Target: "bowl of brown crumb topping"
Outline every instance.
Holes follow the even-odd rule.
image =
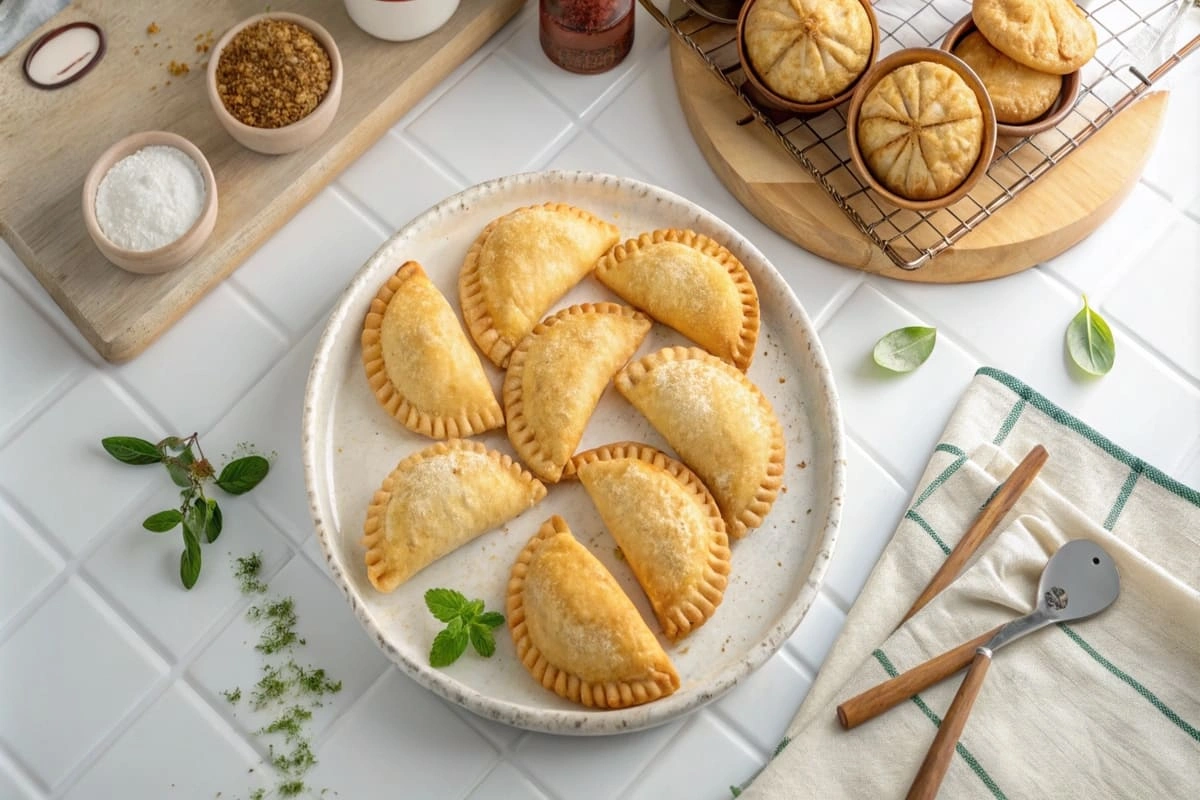
[[[339,51],[331,35],[315,21],[293,13],[273,12],[251,16],[226,31],[214,47],[208,64],[206,80],[210,103],[219,121],[234,139],[251,150],[268,154],[288,153],[302,148],[319,138],[331,124],[340,102],[342,83],[342,65]]]

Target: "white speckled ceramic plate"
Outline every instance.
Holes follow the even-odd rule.
[[[422,685],[482,716],[519,727],[553,733],[604,734],[636,730],[664,723],[715,699],[768,659],[796,628],[811,605],[832,554],[844,490],[843,435],[832,376],[814,329],[791,289],[757,249],[723,221],[678,195],[634,180],[590,173],[548,172],[505,177],[467,189],[423,213],[381,247],[360,270],[334,308],[316,352],[307,387],[303,420],[303,453],[312,513],[329,568],[364,626],[385,653]],[[657,626],[648,603],[579,483],[551,485],[548,497],[501,529],[491,531],[423,570],[391,594],[378,593],[367,580],[360,538],[368,501],[400,458],[432,442],[404,429],[377,403],[366,382],[360,356],[360,332],[365,313],[380,284],[405,260],[418,260],[457,311],[459,268],[470,244],[489,221],[517,207],[548,201],[569,202],[618,225],[623,240],[656,228],[687,227],[716,239],[740,258],[756,283],[763,317],[757,352],[748,374],[769,397],[785,430],[787,453],[785,488],[762,527],[733,544],[732,574],[724,601],[711,620],[675,647],[663,641],[681,676],[681,690],[666,698],[627,710],[591,710],[564,700],[541,687],[518,661],[506,626],[497,629],[497,650],[489,660],[469,651],[448,669],[431,669],[427,653],[440,624],[426,611],[422,594],[431,587],[450,587],[503,612],[509,569],[524,544],[553,513],[563,515],[578,538],[610,568],[655,631]],[[645,441],[670,453],[664,441],[610,386],[589,424],[580,449],[625,439]],[[556,306],[617,298],[589,276]],[[643,343],[639,355],[685,339],[657,324]],[[502,430],[478,438],[492,448],[515,455]],[[484,360],[498,391],[504,375]]]

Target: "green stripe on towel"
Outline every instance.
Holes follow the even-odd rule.
[[[1025,399],[1021,398],[1014,404],[993,441],[993,445],[998,446],[1002,445],[1020,417],[1027,403]]]
[[[961,742],[956,743],[956,751],[979,778],[997,800],[1007,800],[1005,795],[987,772]],[[941,719],[924,701],[918,693],[910,698],[924,714],[936,727],[940,727]],[[873,654],[891,678],[896,678],[898,672],[886,654],[882,649],[876,649]]]
[[[1104,529],[1111,532],[1122,512],[1145,465],[1140,461],[1136,466],[1132,468],[1118,495],[1118,496],[1103,525]]]
[[[933,540],[941,549],[944,555],[948,556],[951,552],[951,550],[923,517],[921,517],[914,509],[909,509],[904,516],[919,525]]]
[[[926,500],[954,474],[958,471],[967,460],[967,454],[959,448],[953,445],[945,443],[940,443],[935,448],[935,452],[945,452],[956,456],[956,460],[944,469],[938,476],[934,478],[913,503],[913,508],[918,507]]]
[[[1053,420],[1077,433],[1115,459],[1131,468],[1140,465],[1141,474],[1147,479],[1195,506],[1200,507],[1200,492],[1183,484],[1156,468],[1146,464],[1089,426],[1062,409],[1033,389],[1008,373],[989,367],[981,367],[976,373],[990,378],[1003,385]]]
[[[1200,743],[1200,730],[1186,722],[1174,711],[1164,703],[1152,692],[1142,684],[1119,668],[1097,651],[1071,628],[1063,623],[1059,623],[1058,627],[1093,659],[1121,681],[1129,686],[1150,703],[1169,720],[1196,741]]]

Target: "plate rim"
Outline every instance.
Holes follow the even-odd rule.
[[[509,174],[482,181],[450,195],[416,215],[390,235],[355,272],[327,314],[307,376],[301,422],[301,449],[306,492],[317,539],[331,578],[348,601],[356,619],[388,659],[419,685],[483,718],[522,729],[551,734],[608,735],[647,729],[684,717],[725,694],[777,652],[805,618],[822,586],[834,551],[843,510],[846,482],[845,433],[833,372],[815,326],[787,280],[747,237],[708,209],[672,191],[639,179],[595,171],[550,169]],[[737,248],[751,252],[772,271],[808,341],[810,357],[820,379],[820,388],[813,395],[822,399],[828,411],[831,464],[827,517],[816,538],[817,554],[796,602],[789,606],[763,638],[750,647],[737,663],[726,669],[700,691],[672,695],[653,702],[623,709],[540,709],[498,700],[463,684],[442,671],[409,659],[388,642],[384,632],[367,613],[343,571],[335,562],[332,539],[340,532],[320,511],[316,486],[318,421],[315,417],[315,398],[331,365],[332,347],[338,330],[368,273],[385,252],[412,229],[454,207],[463,207],[475,197],[489,197],[508,184],[610,183],[677,204],[735,238]]]

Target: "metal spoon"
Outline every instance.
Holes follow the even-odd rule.
[[[1113,603],[1119,594],[1119,576],[1111,557],[1097,544],[1089,540],[1080,539],[1067,542],[1048,561],[1039,582],[1037,608],[1030,614],[1007,623],[984,645],[978,648],[971,666],[942,722],[907,796],[908,800],[930,800],[935,797],[995,651],[1007,644],[1052,623],[1080,620],[1098,613]]]

